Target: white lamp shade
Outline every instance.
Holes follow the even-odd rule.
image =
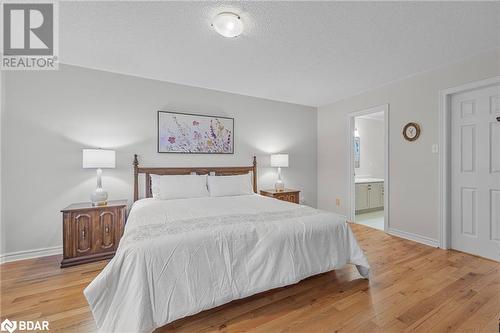
[[[115,150],[95,149],[83,149],[83,153],[82,166],[84,168],[115,168]]]
[[[271,167],[288,167],[289,165],[289,158],[288,154],[274,154],[272,155],[271,156]]]

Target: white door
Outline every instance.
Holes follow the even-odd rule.
[[[452,248],[484,257],[500,261],[500,117],[500,89],[500,84],[489,87],[457,94],[452,96],[451,103],[452,109],[451,120],[451,185],[452,197],[451,210]]]

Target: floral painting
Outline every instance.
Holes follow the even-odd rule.
[[[197,115],[162,111],[158,111],[158,152],[163,153],[202,153],[225,154],[230,154],[234,153],[234,136],[233,132],[234,124],[234,119],[225,117]]]

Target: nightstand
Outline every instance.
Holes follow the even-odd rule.
[[[260,193],[261,195],[275,198],[281,200],[290,202],[298,204],[299,202],[299,196],[300,190],[286,189],[282,191],[270,190],[261,190]]]
[[[127,210],[127,200],[108,201],[106,206],[94,206],[90,203],[79,203],[70,205],[61,211],[63,214],[63,259],[61,263],[61,267],[65,267],[112,258],[117,248],[125,226]]]

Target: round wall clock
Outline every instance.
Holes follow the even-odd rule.
[[[411,122],[407,124],[406,124],[403,129],[403,133],[402,133],[404,137],[407,141],[414,141],[419,138],[420,132],[421,132],[420,127],[417,123]]]

